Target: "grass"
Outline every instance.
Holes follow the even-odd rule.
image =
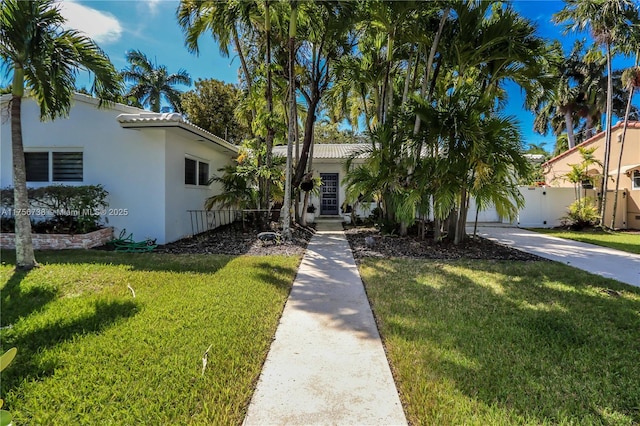
[[[532,229],[533,231],[546,234],[553,236],[611,248],[624,251],[631,253],[640,254],[640,233],[593,230],[575,231],[552,229]]]
[[[510,425],[514,424],[613,425],[640,424],[640,289],[593,275],[553,262],[426,261],[422,260],[367,260],[361,266],[361,272],[388,354],[409,421],[414,425]],[[607,293],[606,289],[616,290],[619,294]]]
[[[273,336],[300,259],[291,257],[239,257],[204,255],[125,254],[93,251],[39,252],[37,258],[43,266],[28,273],[14,273],[9,253],[3,252],[3,262],[0,268],[0,286],[2,302],[1,339],[3,351],[15,345],[19,349],[16,359],[2,374],[2,395],[17,424],[77,425],[86,424],[241,424]],[[206,371],[201,375],[203,354],[211,344]],[[135,299],[128,287],[135,289]]]

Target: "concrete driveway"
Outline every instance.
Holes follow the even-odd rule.
[[[631,285],[640,287],[640,255],[634,254],[599,246],[555,237],[515,227],[495,226],[486,225],[478,228],[478,235],[511,247],[527,252],[605,277],[614,279]]]

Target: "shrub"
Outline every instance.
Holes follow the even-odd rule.
[[[105,212],[108,205],[106,200],[108,193],[102,185],[67,186],[63,185],[54,185],[45,187],[28,189],[28,196],[33,214],[31,214],[34,232],[87,233],[100,228],[100,217]],[[14,197],[13,188],[6,188],[1,191],[0,202],[3,207],[3,217],[12,216],[4,213],[12,210]],[[11,221],[7,219],[3,225],[10,225]]]
[[[563,223],[572,229],[578,230],[586,227],[595,225],[598,221],[599,215],[594,197],[585,197],[574,202],[569,206],[567,216],[563,217]]]

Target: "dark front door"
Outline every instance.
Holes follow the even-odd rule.
[[[339,186],[338,175],[337,173],[333,173],[329,174],[320,174],[322,182],[321,191],[321,204],[320,215],[338,215],[338,190]]]

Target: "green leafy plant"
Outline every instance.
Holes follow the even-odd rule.
[[[33,222],[34,232],[88,233],[100,228],[101,215],[105,213],[108,204],[106,200],[108,193],[102,185],[86,185],[80,186],[52,185],[38,188],[28,188],[28,195],[30,206],[35,212],[35,216],[44,219]],[[0,203],[3,209],[13,209],[13,188],[6,188],[1,190]]]
[[[3,354],[0,358],[0,372],[4,370],[13,360],[17,352],[17,348],[13,347]],[[6,426],[10,424],[12,420],[12,414],[5,410],[0,410],[0,426]],[[0,398],[0,409],[4,404],[4,400]]]
[[[564,224],[572,229],[580,229],[594,225],[599,221],[599,216],[596,203],[594,197],[585,197],[575,201],[569,206],[567,215],[563,219]]]

